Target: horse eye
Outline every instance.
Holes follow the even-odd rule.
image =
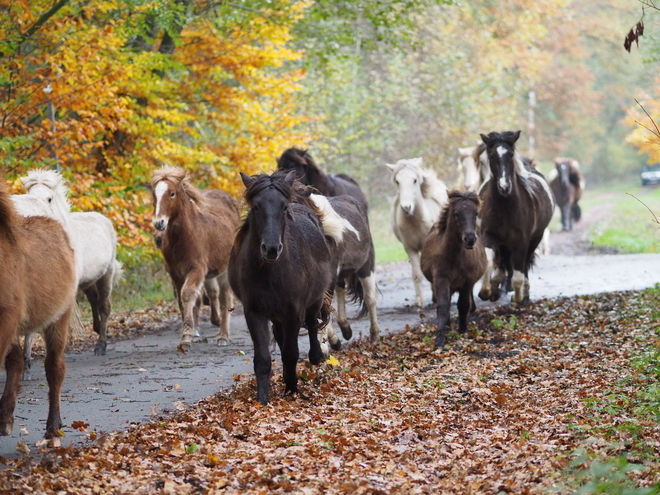
[[[172,192],[170,195],[171,198],[174,198],[176,195],[176,193]]]
[[[285,211],[287,210],[288,204],[284,204],[282,207],[282,210]]]
[[[52,202],[52,198],[48,198],[48,203],[51,203]]]
[[[398,186],[399,185],[399,181],[397,180],[395,180],[395,182]]]
[[[417,179],[414,179],[414,184],[416,184],[417,183]]]

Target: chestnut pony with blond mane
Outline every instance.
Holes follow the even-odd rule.
[[[0,435],[12,434],[17,396],[24,365],[19,338],[41,331],[46,345],[45,371],[49,387],[49,410],[46,426],[46,439],[59,437],[62,424],[60,412],[60,395],[65,373],[64,351],[66,347],[69,323],[75,302],[76,280],[73,251],[66,232],[56,220],[42,216],[30,217],[21,217],[14,208],[6,183],[2,178],[0,185],[0,355],[4,362],[7,375],[4,390],[0,399]]]
[[[227,345],[229,341],[229,327],[232,296],[227,277],[229,257],[239,223],[239,215],[236,202],[228,193],[218,190],[201,190],[193,186],[185,170],[179,167],[165,166],[153,173],[151,185],[154,207],[153,225],[158,233],[156,240],[163,254],[166,269],[172,280],[182,317],[182,334],[178,350],[185,353],[189,350],[195,336],[199,335],[198,326],[202,287],[208,296],[211,308],[211,322],[220,328],[216,337],[218,345]]]

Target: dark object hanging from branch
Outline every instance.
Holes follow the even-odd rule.
[[[643,20],[639,19],[641,20],[632,28],[630,30],[626,36],[624,42],[624,49],[630,53],[633,42],[635,42],[638,48],[639,44],[639,37],[643,35],[644,27]]]

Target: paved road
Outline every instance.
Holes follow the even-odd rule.
[[[160,415],[176,411],[233,384],[235,374],[252,373],[252,347],[242,314],[239,307],[232,318],[232,342],[227,348],[219,348],[212,344],[197,344],[189,354],[184,356],[174,351],[178,341],[178,322],[165,325],[162,331],[139,339],[109,343],[106,357],[94,357],[92,351],[67,354],[68,368],[63,390],[62,411],[65,436],[61,445],[84,444],[89,433],[75,431],[70,425],[77,420],[89,424],[87,431],[95,430],[99,433],[125,429],[134,424],[151,420],[154,413]],[[660,282],[660,254],[638,255],[566,256],[557,255],[540,258],[531,278],[531,295],[533,299],[620,290],[643,289]],[[42,362],[37,361],[33,368],[33,380],[23,384],[16,410],[16,421],[13,435],[0,439],[0,455],[8,458],[17,457],[16,443],[23,440],[34,452],[36,444],[43,436],[47,411],[47,389]],[[413,325],[419,322],[419,312],[408,306],[413,298],[413,291],[408,263],[402,262],[378,266],[377,278],[380,291],[379,316],[383,332],[400,331],[407,324]],[[368,335],[368,320],[353,321],[354,336]],[[203,335],[210,337],[216,333],[208,322],[202,326]],[[426,302],[430,301],[430,287],[427,282],[424,287]],[[306,348],[306,337],[301,337],[301,348]],[[478,301],[481,307],[491,304]],[[279,365],[274,371],[281,372]]]

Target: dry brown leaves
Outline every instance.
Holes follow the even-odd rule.
[[[24,458],[2,473],[0,490],[17,493],[303,493],[400,494],[427,493],[544,493],[568,463],[568,455],[586,442],[606,441],[589,431],[589,425],[596,422],[583,399],[600,396],[629,369],[629,357],[646,346],[654,323],[639,292],[538,302],[521,310],[506,308],[477,314],[478,338],[454,340],[444,352],[432,349],[433,327],[409,328],[377,345],[359,343],[338,354],[340,366],[300,367],[305,377],[298,396],[284,396],[280,366],[276,366],[272,404],[265,406],[256,403],[253,377],[240,381],[233,390],[202,401],[195,407],[170,418],[96,440],[93,446],[82,449],[55,449],[43,451],[42,458]],[[660,465],[646,459],[653,469],[637,475],[643,485],[657,480]],[[656,445],[656,460],[660,433],[654,427],[646,440]],[[607,441],[631,441],[624,436]]]

